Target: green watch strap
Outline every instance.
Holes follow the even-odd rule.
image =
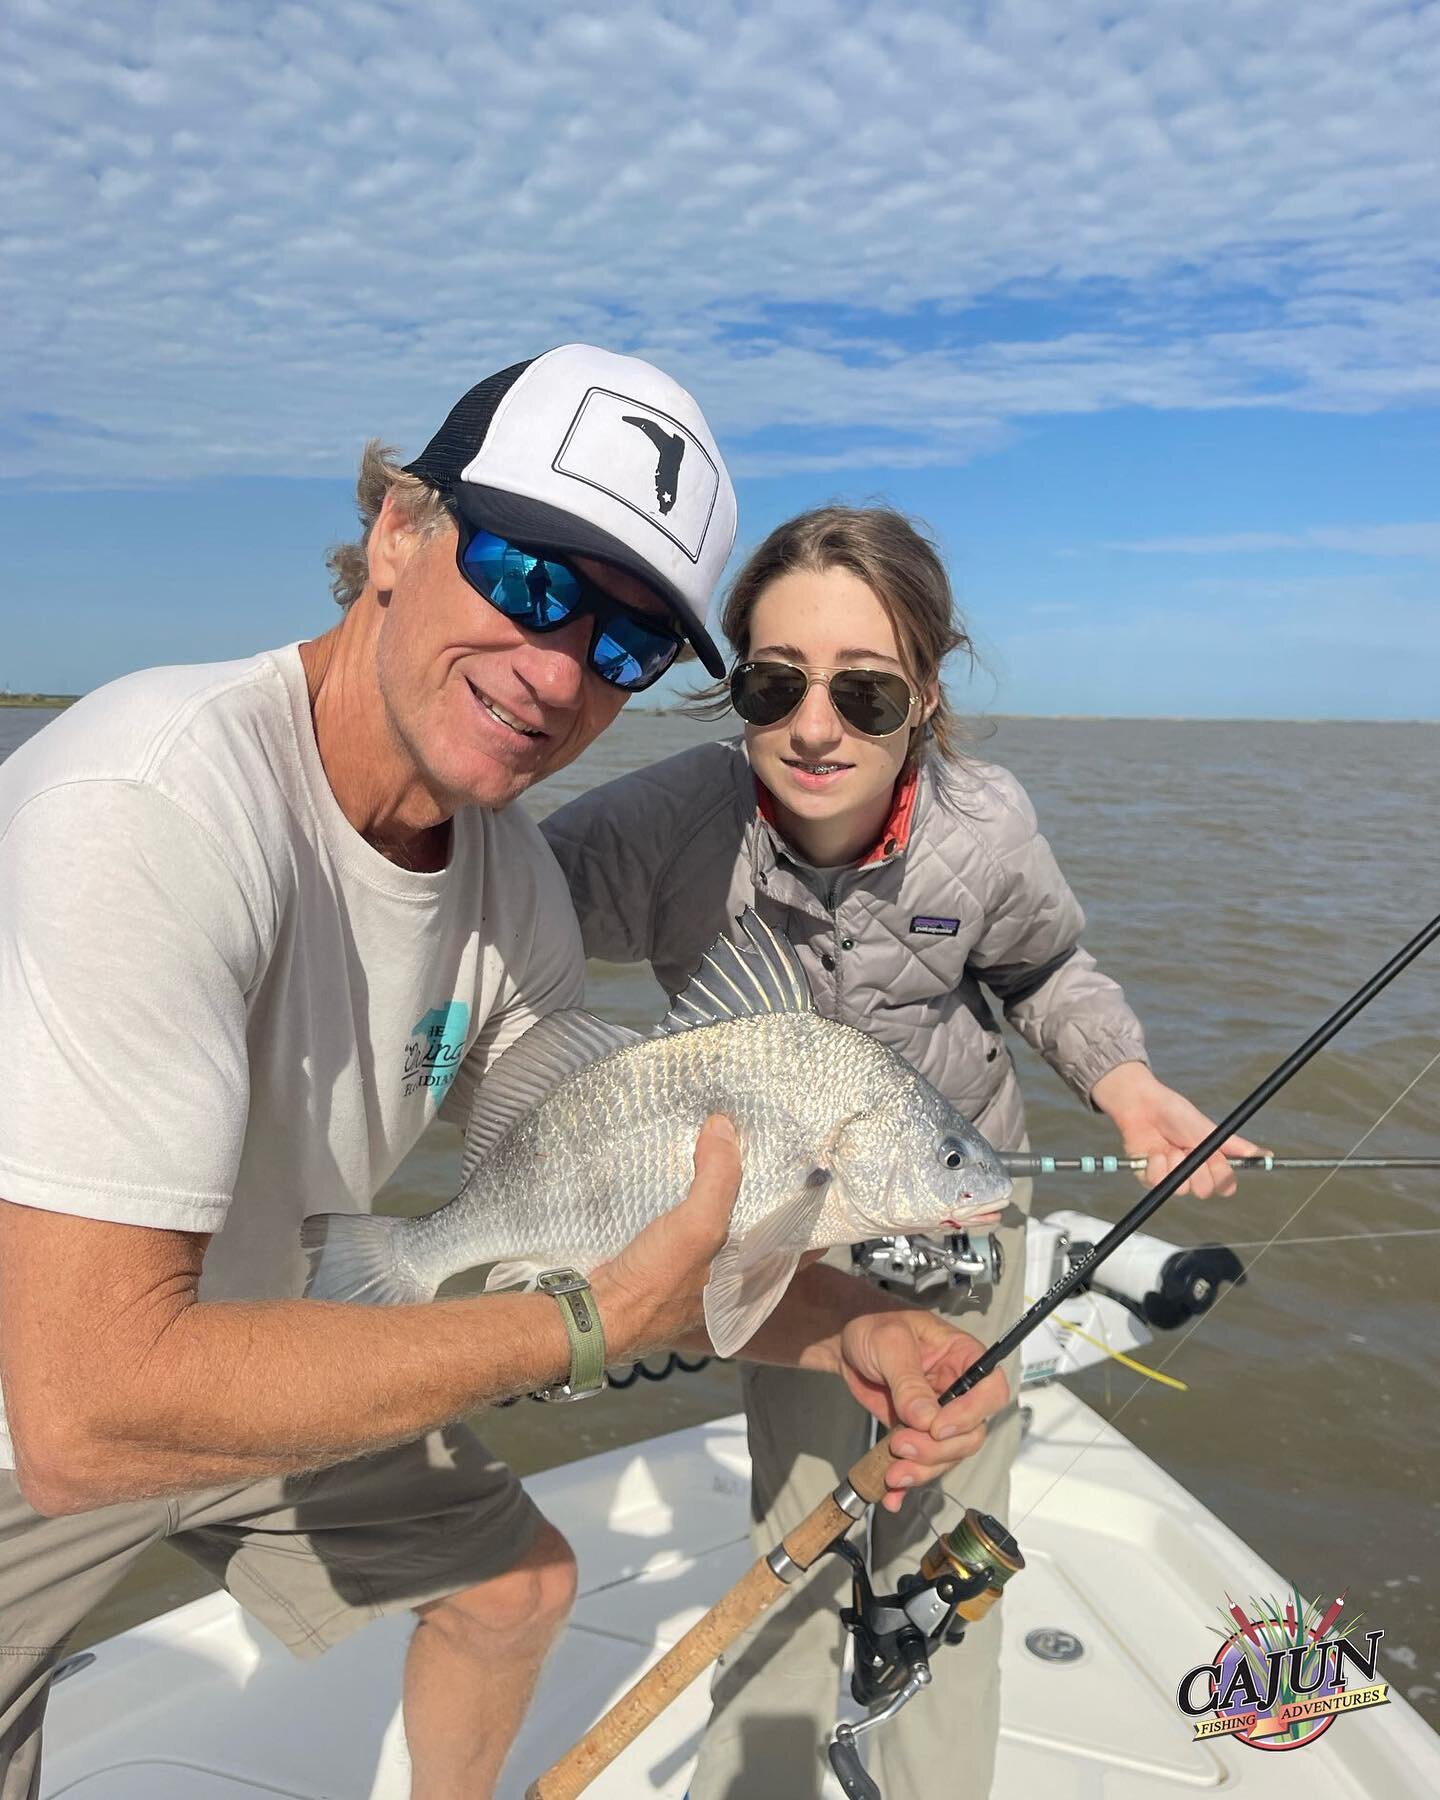
[[[574,1269],[557,1269],[540,1274],[536,1288],[556,1299],[564,1318],[571,1355],[569,1378],[565,1383],[539,1391],[539,1397],[548,1400],[574,1400],[587,1398],[603,1390],[606,1385],[606,1353],[603,1327],[588,1280]]]

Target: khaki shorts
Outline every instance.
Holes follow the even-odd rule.
[[[69,1636],[149,1546],[165,1539],[203,1566],[299,1657],[315,1657],[370,1620],[435,1600],[504,1573],[527,1552],[542,1518],[512,1473],[467,1427],[454,1426],[398,1448],[322,1470],[174,1499],[127,1503],[51,1520],[36,1513],[21,1496],[12,1471],[0,1470],[0,1798],[27,1794],[38,1773],[39,1730],[50,1670],[62,1656]]]

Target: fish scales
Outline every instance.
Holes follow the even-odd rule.
[[[591,1267],[617,1253],[645,1224],[684,1197],[693,1176],[694,1138],[708,1113],[725,1113],[737,1126],[744,1172],[732,1224],[741,1234],[760,1222],[778,1201],[777,1179],[793,1184],[797,1149],[808,1142],[820,1164],[838,1120],[897,1093],[911,1071],[877,1041],[814,1014],[776,1014],[713,1025],[673,1038],[646,1041],[606,1057],[570,1079],[511,1131],[454,1202],[431,1216],[435,1252],[444,1263],[454,1261],[450,1245],[463,1234],[469,1266],[555,1249],[569,1262]],[[824,1248],[846,1232],[840,1199],[829,1195],[804,1248]]]

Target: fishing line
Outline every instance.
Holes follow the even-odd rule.
[[[1138,1386],[1106,1421],[1102,1430],[1080,1449],[1020,1517],[1021,1524],[1042,1505],[1090,1449],[1094,1448],[1144,1389]],[[1348,1157],[1330,1170],[1310,1193],[1262,1246],[1248,1268],[1253,1269],[1309,1204],[1344,1167]],[[1439,1050],[1395,1097],[1381,1114],[1361,1136],[1348,1154],[1353,1155],[1391,1114],[1440,1060]],[[1236,1290],[1233,1286],[1225,1289],[1207,1311],[1195,1317],[1167,1355],[1157,1363],[1157,1369],[1164,1371],[1193,1335]]]
[[[1367,1243],[1396,1238],[1440,1236],[1440,1227],[1410,1228],[1376,1232],[1356,1232],[1323,1236],[1231,1243],[1226,1246],[1235,1251],[1256,1248],[1325,1245],[1341,1243]]]

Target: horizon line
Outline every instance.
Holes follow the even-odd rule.
[[[1265,723],[1286,724],[1320,724],[1440,725],[1440,716],[1381,717],[1370,715],[1277,715],[1221,714],[1217,715],[1132,713],[1097,714],[1009,712],[962,715],[962,720],[1024,722],[1028,721],[1097,723],[1122,722],[1233,724]],[[684,706],[638,706],[625,717],[646,713],[669,716],[685,716]]]
[[[1208,714],[995,712],[967,715],[980,722],[1143,723],[1226,724],[1315,724],[1440,725],[1440,716],[1377,717],[1372,715],[1300,715]],[[33,710],[58,710],[84,698],[96,689],[77,694],[45,690],[0,690],[0,706],[21,710],[34,701]],[[687,716],[683,705],[640,706],[624,717],[646,713],[658,716]]]

